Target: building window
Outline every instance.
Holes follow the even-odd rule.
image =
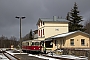
[[[81,39],[81,45],[84,46],[85,44],[85,39]]]
[[[70,39],[70,45],[73,46],[74,46],[74,39]]]
[[[39,34],[40,37],[40,29],[38,34]]]
[[[44,21],[43,24],[44,26]]]
[[[38,25],[40,28],[40,21]]]
[[[41,31],[41,38],[42,36],[42,29]]]
[[[41,27],[42,25],[42,20],[41,22]]]
[[[43,30],[43,36],[44,34],[44,28]]]

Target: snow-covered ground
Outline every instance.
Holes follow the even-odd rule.
[[[15,52],[14,54],[13,50],[9,50],[11,51],[7,51],[5,52],[12,54],[10,55],[21,54],[28,54],[26,53],[20,53],[18,49],[16,54]]]
[[[32,56],[44,59],[55,60],[61,60],[59,59],[51,58],[43,56],[39,55],[41,56],[30,54],[27,56]],[[10,55],[19,54],[28,54],[26,53],[13,53],[13,51],[11,49],[10,51],[6,51],[6,52],[12,54]],[[18,49],[17,51],[19,51]]]
[[[6,57],[5,57],[1,52],[0,56],[0,60],[10,60]]]
[[[4,53],[0,53],[0,60],[9,60],[7,57],[2,54]],[[5,52],[12,54],[10,55],[19,54],[28,54],[26,53],[13,53],[13,50],[10,50]],[[0,49],[0,51],[4,50],[6,49]],[[17,52],[19,52],[18,49]]]
[[[79,57],[71,55],[56,55],[54,52],[53,57],[65,58],[69,59],[82,60],[88,60],[88,57],[81,56]],[[47,57],[40,55],[36,55],[30,54],[27,56],[32,56],[44,59],[54,60],[58,60],[60,59],[50,58],[52,57]],[[13,51],[11,49],[10,51],[6,51],[9,53],[13,55],[16,54],[28,54],[26,53],[19,53],[21,52],[17,53],[13,53]],[[52,54],[50,53],[48,53],[47,56],[52,56]]]
[[[69,59],[80,60],[88,60],[88,58],[83,56],[77,57],[78,56],[68,55],[59,55],[53,54],[53,57],[65,58]],[[34,55],[30,54],[27,56],[32,56],[44,59],[55,60],[59,60],[57,59],[51,58],[40,55],[38,56],[39,55]],[[51,56],[52,56],[50,53],[46,55]],[[81,57],[82,57],[82,58],[81,59]]]
[[[61,60],[59,59],[58,59],[47,57],[40,55],[34,55],[30,54],[27,56],[32,56],[44,59],[55,60]]]
[[[82,56],[76,57],[78,56],[68,55],[57,55],[54,53],[53,52],[53,57],[65,58],[69,59],[82,60],[88,60],[88,57]],[[46,54],[49,56],[52,56],[52,54],[50,53]]]

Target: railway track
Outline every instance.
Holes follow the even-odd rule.
[[[20,59],[4,51],[3,54],[10,60],[20,60]]]
[[[69,59],[57,57],[51,56],[44,55],[42,56],[53,58],[61,60],[75,60],[73,59]]]
[[[73,59],[69,58],[71,59],[66,58],[62,58],[57,56],[51,56],[50,54],[50,56],[46,54],[28,54],[30,55],[26,54],[18,54],[12,55],[4,51],[1,53],[4,53],[2,54],[8,58],[8,60],[47,60],[51,59],[62,60],[75,60]],[[81,60],[83,59],[79,59],[77,60]],[[85,58],[84,60],[86,60]],[[18,57],[20,58],[17,58]]]

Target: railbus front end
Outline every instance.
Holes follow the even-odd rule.
[[[22,50],[26,52],[26,51],[29,52],[41,52],[41,47],[42,49],[40,42],[41,41],[35,40],[31,40],[33,41],[29,40],[27,41],[23,41],[22,44]]]

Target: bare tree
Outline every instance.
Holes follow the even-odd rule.
[[[16,38],[17,37],[12,36],[12,37],[8,39],[8,38],[2,35],[0,38],[0,48],[10,48],[11,45],[14,45],[14,47],[17,47],[18,43],[19,43]]]
[[[90,34],[90,19],[85,22],[85,27],[86,31],[85,32],[89,34]]]
[[[13,36],[11,36],[9,40],[10,40],[10,46],[13,45],[14,45],[15,48],[18,44],[17,43],[17,38]]]

